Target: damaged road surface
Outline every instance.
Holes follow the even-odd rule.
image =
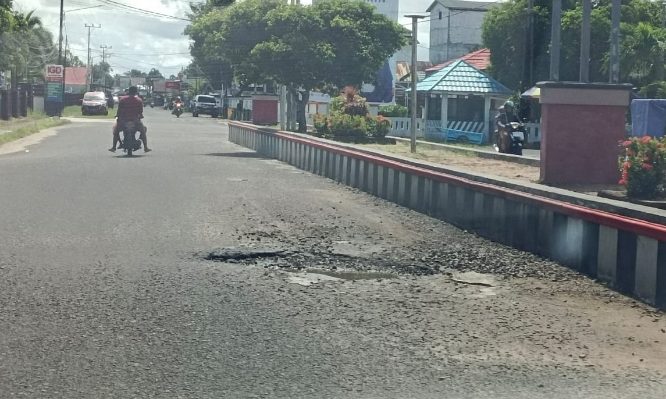
[[[106,152],[108,130],[75,122],[25,152],[0,157],[0,398],[660,398],[666,397],[666,321],[663,314],[613,292],[554,263],[480,239],[448,225],[271,160],[263,159],[225,141],[226,128],[211,118],[171,117],[162,111],[146,109],[146,123],[154,133],[152,153],[131,160]]]

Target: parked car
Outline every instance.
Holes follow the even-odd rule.
[[[192,110],[192,116],[197,118],[199,114],[206,114],[210,115],[214,118],[217,118],[219,114],[219,109],[215,97],[208,95],[197,95],[194,99],[194,106]]]
[[[83,97],[81,109],[82,115],[108,115],[108,111],[107,100],[106,96],[104,92],[86,92]]]

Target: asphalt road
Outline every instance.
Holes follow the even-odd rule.
[[[131,158],[107,152],[111,140],[110,122],[72,123],[24,150],[0,156],[0,398],[634,398],[666,398],[666,320],[662,314],[549,262],[478,238],[440,222],[247,151],[228,142],[225,125],[206,116],[174,118],[163,110],[146,110],[152,153]],[[204,256],[217,248],[242,248],[240,253],[219,252],[235,258],[215,263]],[[384,272],[380,275],[360,274],[357,270]]]

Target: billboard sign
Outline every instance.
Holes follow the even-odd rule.
[[[46,90],[46,100],[52,102],[63,102],[64,67],[65,66],[60,65],[50,64],[45,66]]]
[[[166,89],[177,90],[177,91],[180,90],[181,85],[181,81],[177,80],[167,80],[165,83],[165,87]]]

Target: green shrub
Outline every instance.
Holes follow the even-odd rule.
[[[366,118],[362,116],[355,116],[344,114],[338,114],[329,116],[328,126],[331,136],[336,139],[347,139],[364,141],[368,136],[368,128]]]
[[[375,117],[367,117],[368,135],[371,137],[376,139],[383,138],[388,134],[390,130],[391,124],[389,120],[380,115],[381,116]]]
[[[313,123],[315,130],[316,133],[321,136],[327,136],[331,133],[330,132],[328,125],[328,118],[324,115],[320,114],[316,114],[314,117]]]
[[[389,117],[408,117],[408,108],[404,106],[397,104],[390,104],[392,105],[381,106],[378,113],[380,116]]]

